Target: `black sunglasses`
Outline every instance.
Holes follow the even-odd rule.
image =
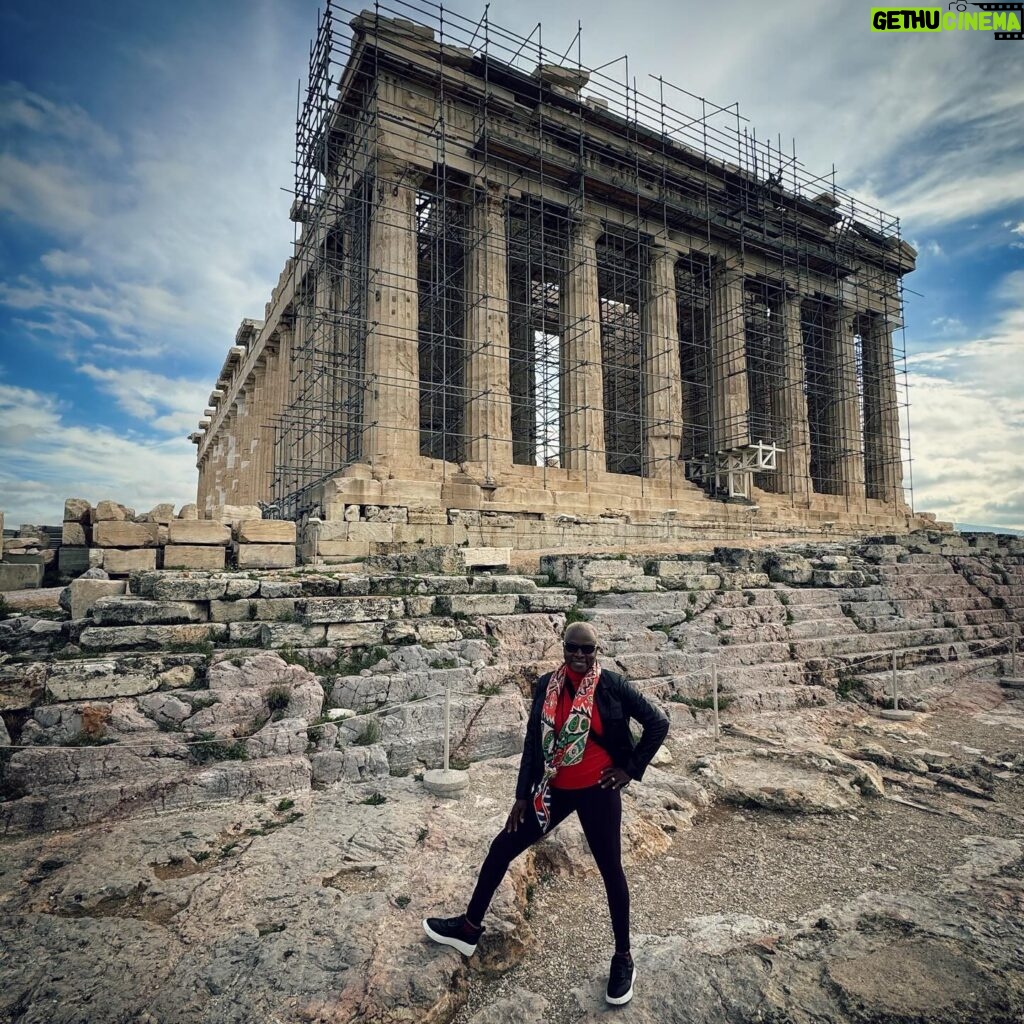
[[[591,655],[595,653],[597,649],[597,644],[580,644],[569,642],[564,643],[564,651],[570,654],[579,653],[586,655]]]

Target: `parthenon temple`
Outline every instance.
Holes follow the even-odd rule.
[[[311,47],[308,86],[298,114],[293,249],[261,320],[242,321],[196,433],[199,507],[262,502],[283,518],[357,524],[371,517],[393,525],[388,540],[452,543],[444,530],[488,516],[528,546],[552,546],[552,525],[586,521],[626,542],[657,524],[667,540],[716,521],[801,532],[904,532],[919,525],[904,488],[910,441],[900,433],[906,390],[903,344],[903,276],[914,269],[916,253],[900,236],[899,222],[804,168],[789,148],[759,137],[735,106],[720,107],[655,77],[640,90],[625,58],[594,72],[583,67],[581,37],[551,53],[542,46],[540,26],[527,38],[438,9],[416,6],[416,22],[399,16],[402,4],[357,14],[328,3]]]

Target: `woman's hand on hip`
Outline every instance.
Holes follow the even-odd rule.
[[[619,767],[613,766],[605,769],[601,777],[599,784],[601,788],[619,790],[625,787],[632,779],[630,775],[623,769]]]
[[[505,831],[509,833],[513,833],[517,831],[518,827],[525,821],[525,817],[531,802],[527,799],[516,799],[508,816],[505,827]]]

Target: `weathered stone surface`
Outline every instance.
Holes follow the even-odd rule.
[[[139,523],[116,521],[101,521],[94,524],[92,532],[92,539],[95,546],[107,548],[139,548],[156,547],[159,543],[159,529],[156,523]]]
[[[253,520],[261,518],[262,513],[258,505],[223,505],[214,507],[210,519],[230,524],[234,530],[238,524],[244,520]]]
[[[113,659],[80,659],[72,663],[54,662],[50,667],[46,684],[47,698],[53,701],[77,701],[129,696],[148,693],[157,689],[160,683],[155,672],[148,670],[148,665],[137,668],[123,668]]]
[[[15,564],[4,562],[0,564],[0,592],[5,592],[26,589],[34,589],[41,586],[44,574],[44,566],[40,564]]]
[[[178,575],[165,572],[158,572],[147,578],[141,593],[156,600],[175,601],[207,601],[214,602],[226,596],[230,580],[224,577],[213,577]]]
[[[308,742],[306,732],[307,720],[303,718],[284,718],[269,723],[247,739],[245,744],[247,755],[252,758],[276,757],[290,755],[300,755],[305,752]]]
[[[510,615],[516,610],[517,596],[510,594],[457,594],[455,595],[439,596],[436,600],[436,606],[439,614],[458,615]]]
[[[319,784],[331,784],[345,781],[358,782],[388,777],[390,769],[386,752],[379,743],[367,746],[349,746],[339,750],[331,750],[315,753],[310,756],[313,781]]]
[[[216,545],[227,546],[231,541],[231,531],[229,526],[221,522],[209,520],[190,520],[178,519],[169,524],[169,537],[171,545]]]
[[[92,616],[97,625],[106,626],[197,623],[207,621],[208,616],[205,604],[182,601],[159,601],[123,596],[112,596],[98,598],[92,605]]]
[[[575,592],[566,591],[546,590],[542,589],[534,593],[520,595],[518,603],[518,609],[524,612],[564,612],[574,607],[578,601]]]
[[[296,610],[306,624],[331,623],[347,623],[398,618],[404,614],[404,604],[402,598],[382,597],[329,597],[327,598],[309,598],[299,601],[296,606]]]
[[[303,582],[298,580],[287,580],[263,579],[260,583],[260,597],[268,599],[291,598],[298,598],[304,595]]]
[[[70,605],[72,619],[84,619],[96,603],[102,598],[124,595],[128,584],[124,580],[92,579],[78,578],[69,583]]]
[[[84,547],[76,547],[62,546],[58,552],[58,570],[61,577],[65,578],[77,576],[90,568],[91,564],[90,556],[93,551]],[[96,554],[102,556],[102,549],[94,549]]]
[[[799,554],[787,552],[776,552],[771,555],[768,562],[768,574],[770,579],[775,582],[791,585],[804,585],[811,582],[814,571],[810,561]]]
[[[191,645],[223,639],[227,636],[227,626],[220,624],[204,623],[177,625],[162,625],[91,627],[82,632],[79,642],[82,647],[95,650],[119,650],[137,648],[145,650],[177,645]]]
[[[73,546],[84,547],[88,545],[88,540],[85,527],[80,522],[65,522],[62,527],[62,546]]]
[[[107,500],[99,501],[92,513],[91,517],[94,524],[102,522],[124,522],[134,518],[134,510],[119,503]]]
[[[296,525],[293,521],[249,519],[240,521],[237,528],[237,538],[240,543],[265,543],[294,545],[296,541]]]
[[[104,550],[103,568],[111,575],[126,575],[132,571],[143,570],[155,570],[157,561],[157,552],[155,548],[144,548],[132,550],[125,550],[109,548]]]
[[[163,551],[163,567],[168,570],[177,569],[208,570],[213,571],[222,570],[225,565],[225,548],[221,546],[207,546],[176,544],[167,544]]]
[[[296,607],[297,599],[284,597],[278,598],[262,598],[252,599],[248,602],[254,619],[265,621],[271,621],[294,622],[296,618]]]
[[[326,625],[304,625],[297,623],[281,622],[279,623],[262,623],[260,631],[261,644],[265,647],[278,648],[290,646],[295,647],[309,647],[320,646],[325,642],[326,634]]]
[[[293,568],[296,563],[296,550],[293,545],[283,544],[238,544],[236,551],[237,565],[240,570],[264,568]]]
[[[64,523],[78,523],[86,526],[91,520],[92,505],[87,500],[78,498],[66,498],[64,506],[63,519]]]
[[[366,646],[376,646],[384,641],[384,623],[379,621],[335,623],[327,625],[326,641],[329,645],[343,647]]]
[[[825,569],[815,569],[813,573],[813,584],[817,587],[862,587],[865,582],[864,574],[855,570]]]
[[[181,520],[197,520],[199,517],[198,506],[194,503],[189,503],[182,506],[178,513],[177,518]]]
[[[459,549],[464,565],[467,569],[496,568],[507,568],[511,559],[511,548],[501,547],[468,547]]]
[[[137,522],[154,523],[166,526],[175,519],[175,514],[174,505],[170,503],[160,503],[147,512],[140,514],[137,518]]]

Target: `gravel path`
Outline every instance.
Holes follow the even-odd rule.
[[[929,894],[963,857],[962,838],[982,834],[1024,839],[1024,779],[996,780],[993,802],[948,797],[961,817],[929,813],[882,800],[866,801],[856,813],[836,816],[797,816],[718,806],[675,837],[672,847],[660,857],[626,865],[632,896],[633,934],[672,934],[686,918],[735,911],[786,923],[829,903],[842,903],[865,892]],[[562,1024],[579,1015],[570,991],[579,984],[576,963],[603,964],[611,957],[612,945],[603,887],[595,871],[583,877],[541,878],[533,893],[530,921],[535,933],[527,955],[517,966],[497,979],[471,979],[467,1004],[454,1018],[455,1024],[467,1024],[477,1010],[524,989],[542,994],[550,1001],[545,1020]],[[925,724],[926,738],[915,737],[910,745],[953,751],[960,758],[970,758],[963,748],[991,753],[1024,752],[1024,731],[1005,725],[984,724],[957,712],[932,715]],[[907,751],[895,736],[884,745]]]

